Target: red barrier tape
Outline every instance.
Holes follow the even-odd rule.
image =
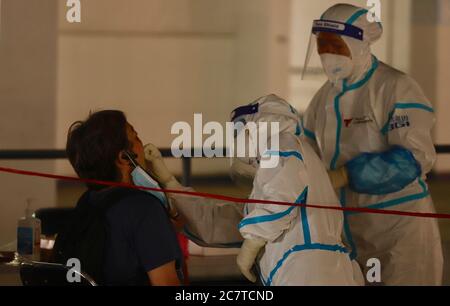
[[[155,191],[176,194],[180,194],[219,200],[229,202],[245,204],[249,203],[256,204],[261,204],[287,206],[293,206],[340,211],[358,213],[367,213],[383,215],[392,215],[424,218],[445,219],[450,219],[450,214],[419,213],[390,210],[373,209],[365,208],[356,208],[332,206],[328,206],[307,204],[299,204],[286,202],[250,199],[244,199],[220,195],[211,194],[207,193],[176,190],[142,187],[124,183],[102,181],[89,179],[82,179],[74,177],[64,176],[30,171],[0,167],[0,172],[29,176],[41,177],[60,180],[71,181],[95,184],[107,186],[120,187],[142,190]]]

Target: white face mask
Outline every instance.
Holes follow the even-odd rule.
[[[320,55],[323,67],[327,76],[331,83],[335,85],[347,78],[351,76],[353,69],[354,65],[353,64],[352,59],[346,56],[331,54],[327,54]]]

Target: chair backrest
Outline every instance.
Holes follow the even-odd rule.
[[[81,271],[80,272],[72,270],[67,266],[60,264],[37,262],[23,262],[20,266],[20,274],[22,282],[24,286],[97,286],[96,282],[89,276]],[[72,275],[79,275],[79,281],[70,282],[68,279],[68,274]]]
[[[62,231],[65,227],[69,219],[71,219],[74,212],[74,208],[45,208],[35,211],[35,217],[41,220],[41,230],[43,235],[48,236],[52,236]]]

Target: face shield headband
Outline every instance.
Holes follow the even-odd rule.
[[[260,103],[256,103],[244,106],[235,109],[231,114],[231,121],[236,124],[240,122],[246,125],[247,123],[244,118],[245,116],[254,115],[258,113],[264,114],[268,114],[281,115],[292,118],[294,120],[299,121],[300,119],[296,110],[292,106],[288,105],[290,112],[284,112],[286,111],[280,112],[275,110],[273,111],[266,111],[268,110],[261,111],[260,107]]]
[[[320,32],[324,32],[333,33],[353,38],[358,40],[363,41],[364,37],[364,30],[360,28],[353,25],[348,24],[339,22],[324,20],[315,20],[313,23],[312,33],[316,35]]]
[[[259,112],[259,103],[255,103],[257,104],[253,104],[240,107],[236,109],[232,112],[232,117],[231,121],[234,122],[238,121],[237,119],[244,116],[251,115],[255,114]]]

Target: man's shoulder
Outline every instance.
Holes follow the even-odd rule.
[[[149,214],[159,215],[165,212],[162,203],[154,196],[147,192],[139,190],[127,189],[129,190],[125,190],[117,191],[119,199],[115,199],[118,201],[108,210],[108,216],[113,217],[113,216],[120,217],[118,218],[127,216],[133,218],[140,218],[144,217]]]

